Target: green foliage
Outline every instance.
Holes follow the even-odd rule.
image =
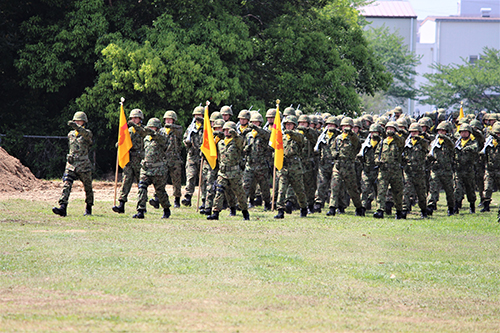
[[[460,101],[466,101],[466,104],[470,109],[479,111],[485,109],[491,112],[500,112],[500,50],[489,48],[485,48],[478,61],[474,64],[469,63],[466,59],[462,59],[464,64],[456,64],[444,65],[436,64],[431,67],[437,72],[423,75],[429,81],[421,87],[421,95],[423,98],[421,102],[443,108],[452,108],[459,109]]]

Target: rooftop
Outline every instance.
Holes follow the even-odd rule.
[[[417,16],[411,5],[408,1],[377,1],[367,6],[361,7],[359,8],[360,14],[366,17],[381,17],[404,18],[416,18]]]

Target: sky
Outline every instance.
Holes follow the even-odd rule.
[[[458,12],[458,0],[409,0],[410,3],[417,15],[419,20],[423,20],[428,16],[443,16],[456,15]]]

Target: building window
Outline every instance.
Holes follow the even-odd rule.
[[[475,64],[479,58],[477,55],[470,55],[469,58],[469,63],[471,64]]]

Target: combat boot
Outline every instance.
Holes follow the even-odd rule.
[[[170,217],[171,213],[170,209],[168,208],[164,208],[164,212],[162,218],[163,219],[168,219]]]
[[[248,210],[242,210],[242,213],[244,220],[250,220],[249,215],[249,214]]]
[[[392,207],[395,205],[391,202],[386,202],[385,207],[385,214],[388,215],[392,215]]]
[[[144,217],[144,210],[140,209],[136,211],[138,212],[132,216],[132,218],[143,219],[144,219],[145,215]]]
[[[371,201],[369,202],[367,202],[365,209],[367,211],[371,210],[372,209],[372,205]]]
[[[88,216],[92,215],[92,205],[90,204],[86,204],[85,213],[84,211],[84,216]]]
[[[364,217],[365,215],[365,208],[363,207],[359,207],[361,208],[356,208],[355,212],[355,216],[359,216]]]
[[[322,204],[316,203],[315,203],[313,207],[314,208],[314,212],[321,213],[322,206],[320,205]]]
[[[345,207],[339,207],[338,209],[338,213],[341,214],[345,214]]]
[[[206,215],[211,215],[212,213],[212,209],[210,208],[205,208],[204,213]]]
[[[229,216],[236,216],[236,207],[230,207],[230,212]]]
[[[304,207],[306,208],[300,208],[300,216],[301,218],[306,217],[307,217],[308,212],[308,208]]]
[[[453,214],[459,214],[459,204],[460,203],[456,202],[453,210]]]
[[[205,204],[206,200],[204,199],[202,199],[202,203],[201,206],[197,207],[200,209],[198,210],[204,210],[205,208]]]
[[[335,216],[336,212],[336,207],[330,207],[328,213],[327,211],[326,216]]]
[[[184,206],[190,207],[191,205],[191,195],[187,194],[186,194],[184,198],[185,199],[181,199],[183,200],[181,201]]]
[[[308,208],[308,214],[313,214],[315,212],[314,208],[314,204],[309,204],[307,210]]]
[[[377,210],[373,215],[374,218],[378,218],[379,219],[384,218],[384,211],[382,210]]]
[[[433,206],[434,205],[428,205],[426,209],[426,212],[428,216],[432,216],[434,210],[435,210]]]
[[[475,203],[473,202],[474,203],[470,203],[470,213],[473,214],[475,213]]]
[[[479,211],[483,213],[484,212],[489,212],[490,210],[490,202],[488,201],[484,201],[483,204],[483,208]]]
[[[59,215],[63,217],[67,216],[67,204],[61,204],[60,207],[53,207],[52,210],[54,214]]]
[[[149,202],[149,204],[155,208],[155,209],[159,209],[160,205],[159,199],[158,199],[156,195],[155,196],[155,197],[150,199]]]
[[[447,215],[450,216],[454,215],[454,207],[452,206],[448,206]]]
[[[396,213],[395,219],[399,220],[400,219],[406,219],[406,211],[401,211],[397,210]]]
[[[293,210],[293,203],[291,201],[287,201],[285,207],[285,211],[287,214],[291,214]]]
[[[251,208],[255,207],[255,199],[249,199],[248,209],[249,208]]]
[[[212,215],[207,216],[207,220],[219,220],[219,211],[213,211]]]
[[[125,202],[123,201],[119,201],[119,205],[117,206],[113,206],[112,209],[114,212],[121,214],[125,212]]]
[[[284,209],[278,209],[278,214],[273,217],[276,219],[283,219],[284,217]]]
[[[265,202],[264,205],[264,210],[267,211],[271,210],[272,208],[271,202]]]
[[[263,202],[262,198],[263,197],[259,195],[257,196],[256,197],[254,201],[254,205],[257,206],[261,206]]]
[[[174,208],[180,208],[180,197],[175,197],[174,202]]]
[[[423,209],[421,211],[421,216],[422,218],[426,218],[428,217],[427,212],[427,208]]]

